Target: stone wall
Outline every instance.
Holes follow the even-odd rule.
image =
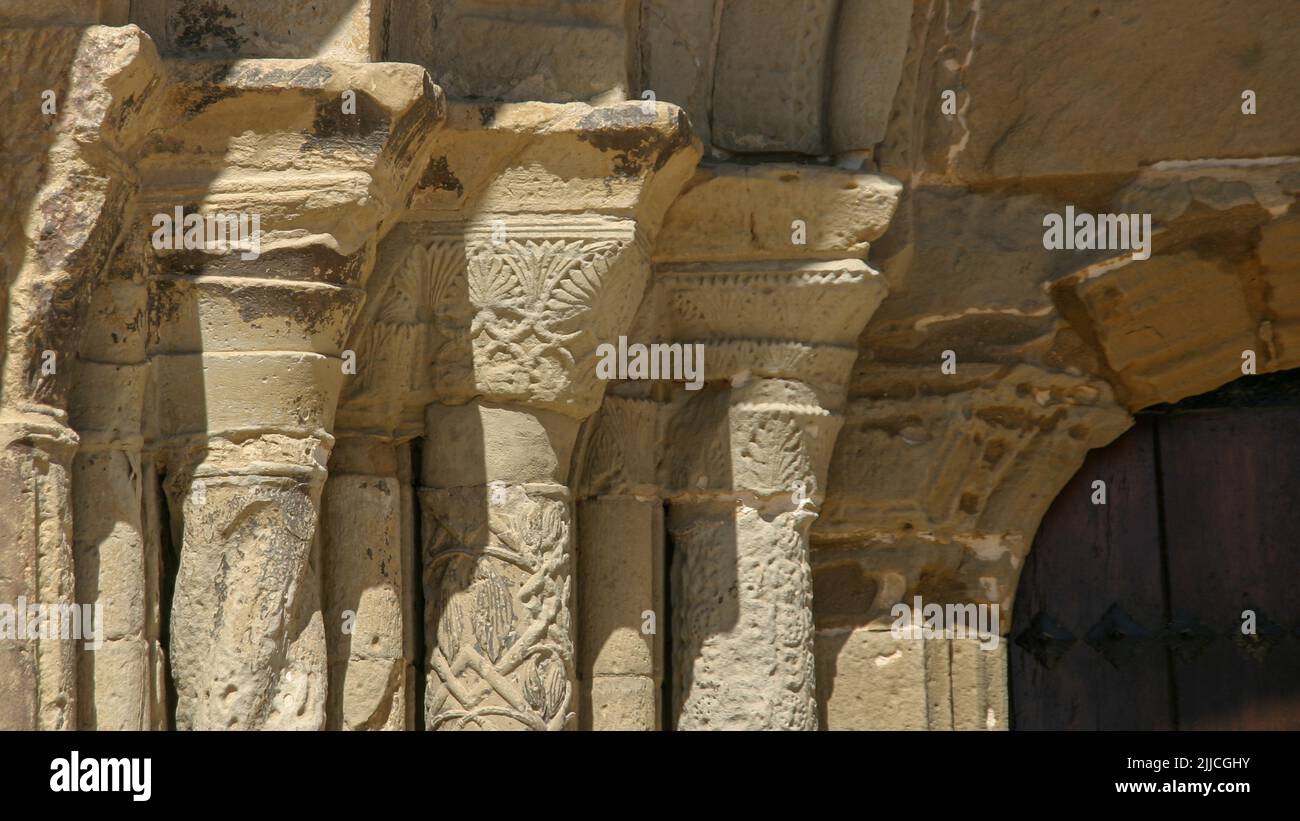
[[[995,4],[978,0],[335,0],[269,5],[249,0],[0,3],[0,61],[8,68],[3,153],[0,428],[0,518],[0,604],[103,605],[98,650],[52,635],[0,639],[0,728],[399,729],[1007,728],[1006,642],[895,636],[891,611],[900,602],[1000,606],[996,635],[1007,637],[1018,576],[1042,515],[1086,455],[1128,428],[1133,410],[1208,390],[1241,374],[1246,351],[1260,373],[1300,366],[1300,89],[1293,81],[1300,13],[1287,2]],[[1045,249],[1044,217],[1076,212],[1150,215],[1150,252]],[[631,344],[704,351],[699,377],[605,372],[602,352]]]

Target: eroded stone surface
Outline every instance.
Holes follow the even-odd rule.
[[[1277,4],[1100,2],[1038,12],[971,0],[666,3],[659,0],[319,2],[54,2],[0,4],[0,60],[8,67],[0,214],[4,363],[0,392],[0,503],[0,598],[104,604],[104,646],[92,656],[58,640],[0,642],[0,726],[26,728],[412,728],[657,729],[666,712],[677,728],[1006,728],[1005,656],[960,640],[913,641],[889,636],[889,610],[898,601],[999,604],[1006,633],[1020,569],[1043,511],[1090,450],[1120,434],[1137,409],[1201,392],[1238,376],[1247,351],[1261,373],[1300,366],[1300,246],[1293,10]],[[1042,217],[1065,209],[1152,215],[1151,258],[1113,251],[1046,251]],[[674,380],[605,382],[595,372],[597,346],[618,339],[705,346],[701,392]],[[153,217],[184,213],[257,213],[258,254],[153,247]],[[665,654],[672,654],[671,710],[661,707]],[[1241,113],[1242,90],[1256,93],[1258,114]]]

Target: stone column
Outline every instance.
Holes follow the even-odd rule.
[[[322,543],[325,577],[323,602],[330,664],[327,729],[407,729],[409,689],[408,680],[412,659],[404,632],[409,613],[406,586],[415,582],[406,573],[406,541],[411,529],[404,516],[402,488],[410,482],[409,467],[391,440],[350,435],[339,439],[331,456],[329,480],[326,484],[322,513]]]
[[[700,394],[684,394],[669,430],[669,530],[673,545],[672,590],[676,728],[681,729],[816,729],[817,723],[814,676],[812,592],[808,531],[821,501],[858,335],[888,290],[883,279],[864,263],[868,242],[885,231],[900,188],[888,178],[839,170],[768,166],[749,169],[722,166],[703,170],[667,217],[655,271],[676,343],[703,344],[707,385]]]
[[[649,271],[645,243],[634,220],[556,216],[522,220],[501,215],[467,226],[465,244],[469,300],[477,308],[471,332],[475,383],[480,396],[462,404],[435,403],[428,409],[423,467],[424,552],[429,678],[424,716],[429,729],[479,727],[497,729],[561,729],[573,726],[577,710],[572,612],[572,500],[568,484],[571,457],[580,422],[599,404],[603,385],[595,379],[595,347],[629,322]]]
[[[672,461],[672,490],[668,524],[674,548],[672,583],[676,720],[678,729],[816,729],[811,574],[807,533],[821,499],[830,453],[841,421],[838,413],[822,406],[814,390],[788,373],[750,361],[751,368],[772,373],[737,386],[712,388],[681,409],[669,436],[678,450]]]
[[[698,160],[699,150],[680,111],[664,104],[647,111],[636,103],[606,106],[526,104],[495,109],[454,108],[448,122],[470,139],[453,144],[427,177],[434,186],[417,204],[450,208],[464,219],[462,285],[445,299],[464,306],[467,327],[438,356],[438,402],[427,409],[422,493],[428,682],[424,722],[429,729],[561,729],[574,727],[578,705],[574,651],[571,456],[580,423],[599,407],[605,385],[596,378],[596,347],[627,329],[642,295],[649,272],[648,245],[669,203]]]
[[[73,464],[74,546],[78,603],[102,606],[103,646],[82,656],[79,666],[80,729],[152,729],[162,694],[154,685],[159,680],[158,557],[152,554],[143,516],[144,471],[141,450],[141,420],[148,366],[82,360],[76,366],[72,418],[82,440]]]
[[[78,440],[61,414],[32,411],[24,413],[6,412],[0,430],[0,498],[6,499],[6,513],[0,520],[0,597],[10,606],[73,604],[74,588],[69,469]],[[80,642],[15,636],[0,643],[0,729],[76,729],[76,664]]]
[[[164,252],[152,281],[153,312],[159,319],[155,352],[163,435],[170,448],[167,481],[182,551],[172,604],[171,645],[179,728],[320,729],[326,717],[327,647],[321,597],[319,522],[336,407],[344,377],[342,352],[362,302],[377,240],[404,202],[442,115],[440,94],[417,67],[246,59],[231,64],[178,63],[168,102],[174,125],[146,162],[148,212],[167,214],[185,202],[203,201],[202,214],[233,213],[261,220],[257,242]],[[212,171],[206,191],[194,192],[192,180]],[[344,107],[344,91],[355,92],[355,109]]]
[[[432,398],[432,368],[429,362],[435,339],[433,293],[424,280],[429,270],[427,255],[400,226],[380,244],[376,270],[367,283],[367,303],[347,345],[357,368],[345,377],[336,424],[338,440],[331,457],[322,513],[322,547],[329,668],[328,729],[412,729],[415,719],[415,669],[421,648],[417,645],[415,512],[411,466],[412,441],[424,431],[424,408]]]
[[[0,209],[0,359],[0,568],[0,601],[12,607],[70,608],[75,603],[73,466],[79,438],[68,421],[73,377],[86,317],[86,298],[114,254],[135,190],[129,162],[141,137],[150,129],[160,66],[152,44],[137,29],[96,26],[99,10],[56,8],[16,9],[0,32],[0,62],[12,67],[0,113],[6,132],[0,151],[0,189],[6,193]],[[76,729],[78,712],[77,667],[84,645],[73,636],[70,612],[55,613],[54,633],[35,638],[16,636],[0,640],[0,729]],[[53,114],[41,107],[46,93],[52,93]]]
[[[572,417],[524,406],[477,401],[461,406],[430,406],[421,496],[425,534],[424,577],[430,648],[425,717],[427,729],[473,728],[554,730],[569,727],[574,719],[574,669],[571,605],[571,511],[567,483],[569,458],[578,424]]]
[[[580,677],[583,695],[582,729],[604,730],[654,730],[660,727],[664,635],[668,626],[664,603],[664,515],[656,469],[662,452],[660,432],[664,403],[648,399],[610,395],[591,422],[592,429],[585,443],[581,496],[577,504],[579,544],[578,593]]]
[[[161,639],[161,519],[152,499],[159,491],[153,452],[144,450],[150,374],[147,358],[148,291],[143,266],[143,231],[127,230],[111,264],[89,293],[79,354],[71,370],[70,420],[81,440],[72,471],[74,514],[74,555],[78,603],[102,607],[102,644],[95,652],[81,654],[78,666],[79,729],[148,730],[166,723],[165,664]]]

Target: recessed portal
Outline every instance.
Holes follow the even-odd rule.
[[[1106,448],[1093,451],[1044,517],[1020,581],[1013,620],[1010,673],[1014,729],[1300,729],[1300,370],[1272,375],[1243,378],[1212,393],[1141,412],[1134,427]]]

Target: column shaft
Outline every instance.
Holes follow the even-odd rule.
[[[397,447],[389,440],[358,437],[340,438],[331,457],[331,474],[324,487],[321,531],[324,574],[323,606],[330,663],[326,729],[408,729],[409,672],[413,664],[405,629],[412,617],[407,586],[416,582],[408,574],[407,544],[410,528],[403,486]]]
[[[324,627],[321,614],[316,537],[326,443],[311,437],[300,439],[268,433],[238,445],[212,440],[194,469],[182,472],[172,481],[173,509],[182,511],[184,534],[172,608],[171,637],[172,662],[178,700],[176,718],[178,729],[319,729],[324,725],[326,681]]]
[[[80,642],[16,634],[19,623],[31,629],[30,619],[18,619],[17,608],[38,605],[70,605],[74,603],[74,580],[69,466],[77,441],[72,431],[59,421],[42,414],[27,414],[0,423],[0,496],[12,505],[0,521],[0,599],[15,608],[14,639],[0,641],[0,729],[76,729],[76,665]]]
[[[669,519],[675,550],[673,573],[677,729],[816,729],[811,578],[807,532],[812,515],[802,511],[774,512],[782,506],[720,500],[674,503]]]
[[[429,729],[518,729],[555,730],[571,727],[576,716],[574,655],[571,610],[571,508],[568,486],[556,480],[565,478],[578,423],[559,414],[476,402],[456,407],[432,406],[429,410],[423,466],[425,487],[421,492],[428,680],[425,699],[425,726]]]

